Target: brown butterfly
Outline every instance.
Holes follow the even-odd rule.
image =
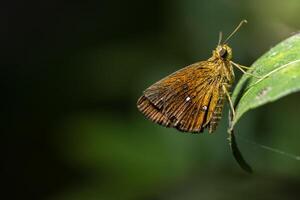
[[[142,96],[138,99],[137,104],[138,109],[150,120],[166,127],[172,127],[184,132],[200,133],[207,128],[210,134],[215,131],[222,114],[223,107],[225,102],[225,96],[229,101],[234,118],[234,109],[229,94],[229,90],[234,81],[234,76],[233,65],[248,75],[242,68],[248,68],[232,62],[232,50],[227,43],[228,39],[240,28],[242,24],[248,22],[244,19],[227,38],[222,44],[222,33],[220,32],[218,45],[208,60],[195,63],[177,71],[157,82],[145,90]]]

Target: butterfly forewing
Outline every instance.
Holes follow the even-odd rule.
[[[205,127],[210,126],[210,121],[214,118],[214,111],[218,104],[222,82],[222,77],[215,62],[207,61],[202,61],[184,68],[170,75],[154,84],[144,91],[144,95],[139,99],[137,104],[140,111],[148,118],[154,122],[169,127],[174,127],[181,131],[190,132],[202,132]]]

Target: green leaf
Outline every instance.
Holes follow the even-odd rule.
[[[235,109],[235,118],[232,120],[232,113],[230,113],[230,123],[228,132],[229,134],[229,144],[234,157],[241,168],[250,173],[252,172],[252,168],[244,159],[238,148],[234,135],[234,126],[242,116],[244,114],[251,109],[258,107],[270,102],[277,100],[282,97],[300,90],[300,34],[296,34],[285,40],[280,43],[266,53],[255,62],[247,72],[256,76],[244,74],[233,91],[232,98],[233,105]]]
[[[283,41],[271,49],[256,61],[251,67],[248,72],[260,77],[258,78],[244,74],[233,91],[232,98],[236,113],[235,119],[231,123],[231,129],[235,125],[242,116],[244,114],[251,109],[261,106],[267,103],[272,102],[292,93],[296,92],[300,90],[300,34],[298,33]]]

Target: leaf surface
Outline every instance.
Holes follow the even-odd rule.
[[[244,74],[233,91],[232,100],[235,107],[236,116],[231,124],[232,128],[246,112],[250,110],[281,98],[289,94],[296,92],[300,90],[300,34],[295,34],[272,48],[255,62],[248,71],[249,72],[260,77],[258,78]]]

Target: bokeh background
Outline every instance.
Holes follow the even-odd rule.
[[[243,18],[249,21],[230,41],[234,56],[234,61],[248,66],[271,47],[300,29],[299,15],[300,5],[299,0],[255,0],[241,1],[235,0],[203,1],[189,0],[115,1],[63,1],[53,0],[35,1],[13,0],[0,3],[1,69],[2,129],[1,145],[3,165],[1,182],[5,185],[2,195],[3,199],[92,200],[131,199],[135,200],[232,199],[296,199],[300,197],[300,161],[262,149],[258,144],[250,144],[247,140],[274,147],[300,156],[299,94],[295,94],[247,113],[237,126],[238,142],[242,152],[255,171],[254,175],[248,175],[239,168],[232,156],[226,139],[227,118],[226,111],[216,133],[210,135],[206,132],[198,135],[185,134],[158,126],[145,119],[136,109],[136,101],[144,89],[159,79],[184,66],[209,57],[218,40],[218,33],[221,29],[227,36]]]

